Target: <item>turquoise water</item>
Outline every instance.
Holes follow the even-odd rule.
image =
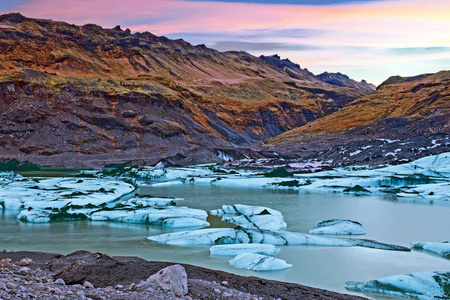
[[[14,211],[6,211],[0,217],[0,250],[29,250],[55,252],[66,254],[81,249],[118,255],[138,256],[150,260],[169,261],[193,264],[243,275],[263,277],[269,279],[294,282],[306,285],[347,293],[355,293],[345,290],[345,281],[364,281],[396,274],[427,271],[450,270],[450,260],[422,251],[398,252],[352,247],[283,246],[277,257],[285,260],[295,267],[283,271],[255,272],[232,268],[227,261],[232,257],[209,257],[209,246],[195,246],[183,247],[157,244],[146,239],[147,236],[173,231],[165,229],[150,227],[145,225],[83,221],[46,224],[34,224],[17,222]],[[335,218],[350,219],[361,222],[368,233],[363,238],[407,246],[412,242],[425,241],[445,241],[449,239],[448,230],[450,226],[450,207],[396,202],[376,196],[357,196],[334,193],[300,193],[296,191],[252,188],[238,188],[184,184],[158,187],[142,187],[138,193],[156,196],[181,197],[186,200],[178,202],[178,206],[185,206],[207,210],[220,208],[224,204],[242,204],[266,206],[281,211],[288,225],[287,230],[306,233],[317,223],[323,220]],[[358,294],[378,299],[394,299],[371,294]],[[218,226],[218,219],[211,219]]]

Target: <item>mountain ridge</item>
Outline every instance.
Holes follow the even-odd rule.
[[[343,88],[323,82],[310,72],[291,62],[276,55],[258,58],[245,52],[219,52],[203,45],[193,46],[182,40],[171,40],[148,33],[132,33],[119,27],[108,29],[92,24],[80,26],[49,20],[27,18],[19,14],[0,15],[0,97],[2,116],[0,123],[3,128],[3,147],[0,152],[4,159],[17,156],[48,161],[63,155],[119,156],[134,159],[145,158],[150,164],[164,157],[181,157],[185,160],[194,149],[213,149],[215,156],[218,150],[252,146],[259,141],[274,136],[337,110],[347,103],[360,97],[364,92],[355,89]],[[61,135],[75,135],[61,146]],[[18,111],[34,116],[29,118],[19,116]],[[31,105],[40,107],[40,111],[33,111]],[[70,126],[75,133],[65,131]]]
[[[179,165],[212,162],[224,162],[224,157],[236,159],[270,157],[299,158],[304,156],[302,149],[307,145],[306,157],[314,157],[325,149],[337,147],[348,141],[358,143],[363,140],[401,137],[407,139],[425,135],[431,139],[432,135],[447,134],[448,99],[445,88],[449,87],[445,73],[427,74],[410,78],[390,77],[373,92],[373,86],[363,81],[358,82],[341,73],[325,73],[317,76],[296,64],[277,55],[256,57],[241,51],[220,52],[201,45],[194,46],[182,40],[173,40],[148,33],[132,33],[119,27],[106,29],[94,24],[79,26],[48,20],[27,18],[19,14],[0,15],[0,138],[0,160],[15,158],[48,164],[95,165],[124,161],[135,164],[155,164],[163,160],[166,164]]]

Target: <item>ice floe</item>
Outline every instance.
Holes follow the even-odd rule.
[[[208,228],[203,229],[162,234],[148,237],[148,239],[156,242],[179,245],[211,245],[228,244],[255,243],[277,245],[309,245],[332,246],[342,246],[344,247],[357,246],[387,250],[402,251],[410,251],[410,249],[402,246],[386,244],[370,240],[363,239],[341,238],[322,237],[301,233],[285,231],[275,231],[237,228]]]
[[[210,247],[210,255],[215,256],[235,256],[242,253],[253,253],[273,256],[279,252],[279,249],[272,245],[264,244],[230,244],[228,245],[218,245]]]
[[[92,178],[26,178],[16,177],[8,173],[2,176],[10,181],[0,189],[0,204],[3,209],[16,209],[20,211],[17,216],[17,220],[36,223],[59,221],[82,220],[127,222],[132,223],[138,223],[175,228],[192,227],[204,227],[210,224],[206,221],[207,212],[201,210],[184,207],[174,207],[179,199],[168,198],[138,197],[119,200],[119,198],[131,193],[135,188],[134,186],[119,180]]]
[[[365,282],[354,282],[352,281],[346,282],[346,288],[352,290],[365,292],[385,294],[393,296],[406,297],[425,300],[432,299],[450,299],[450,291],[448,287],[450,284],[450,271],[443,271],[441,272],[428,272],[389,276],[376,280]]]
[[[105,221],[135,223],[172,228],[177,228],[194,227],[199,228],[209,226],[207,220],[207,212],[202,210],[183,207],[175,207],[175,199],[165,198],[153,198],[149,197],[145,198],[133,198],[113,203],[105,203],[101,205],[94,205],[90,204],[82,206],[69,204],[63,207],[23,209],[16,218],[22,221],[32,222],[36,223],[56,221],[86,220],[97,221]]]
[[[177,207],[155,208],[148,207],[134,210],[119,209],[109,210],[101,210],[90,214],[90,219],[93,221],[109,221],[146,224],[171,228],[196,227],[205,227],[210,225],[206,220],[207,216],[206,211],[184,207]]]
[[[280,270],[292,267],[292,265],[286,263],[286,261],[269,256],[259,254],[251,253],[241,253],[234,258],[229,261],[230,265],[235,267],[249,270],[260,271],[269,271]]]
[[[33,209],[56,208],[61,208],[70,204],[84,206],[89,204],[94,205],[98,205],[113,201],[123,195],[133,191],[135,187],[122,181],[108,179],[88,178],[22,178],[18,180],[14,180],[0,189],[0,201],[3,201],[5,209]]]
[[[256,229],[271,230],[275,231],[285,229],[288,225],[284,222],[282,214],[279,211],[266,207],[235,204],[237,205],[223,205],[221,209],[211,211],[210,214],[220,216],[222,217],[222,221],[229,223],[233,223],[247,229]]]
[[[333,220],[329,220],[323,221],[315,225],[313,229],[308,232],[311,234],[336,235],[362,235],[367,234],[363,227],[360,223],[355,221],[347,220],[331,219]]]
[[[413,243],[411,244],[412,248],[422,249],[425,250],[436,253],[446,258],[450,259],[450,244],[447,240],[446,242],[425,242]]]

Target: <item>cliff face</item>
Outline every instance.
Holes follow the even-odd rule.
[[[0,157],[4,159],[16,157],[31,161],[68,164],[73,158],[73,164],[127,160],[152,164],[165,157],[180,162],[197,149],[209,149],[207,153],[198,156],[213,161],[221,149],[232,149],[249,146],[260,140],[272,137],[335,111],[368,92],[355,88],[344,88],[324,82],[300,66],[276,56],[258,58],[244,52],[219,52],[201,45],[193,46],[182,40],[172,40],[147,33],[130,33],[119,28],[105,29],[93,24],[78,26],[47,20],[30,19],[18,14],[0,15]]]

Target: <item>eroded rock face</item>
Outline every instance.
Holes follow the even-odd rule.
[[[164,290],[171,291],[174,295],[185,296],[188,292],[187,279],[187,275],[185,270],[183,266],[179,265],[172,265],[161,270],[157,273],[148,277],[147,281]]]

